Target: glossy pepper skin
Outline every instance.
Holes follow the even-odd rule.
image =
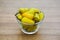
[[[32,20],[26,17],[23,17],[21,21],[23,23],[29,24],[33,24],[36,23]]]

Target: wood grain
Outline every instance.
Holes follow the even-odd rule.
[[[0,0],[0,40],[60,40],[60,0]],[[22,7],[28,7],[29,8],[33,7],[38,8],[44,12],[45,14],[45,18],[42,24],[43,25],[39,25],[40,27],[40,28],[36,34],[32,35],[27,35],[22,32],[21,33],[20,27],[17,22],[16,17],[15,19],[15,14],[19,8],[21,8]]]

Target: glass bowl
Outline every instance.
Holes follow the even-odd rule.
[[[32,34],[36,33],[41,26],[42,23],[44,18],[39,22],[32,25],[30,24],[23,23],[16,18],[20,28],[23,33],[28,34]],[[45,18],[45,15],[44,16]]]

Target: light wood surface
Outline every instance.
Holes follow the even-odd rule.
[[[0,0],[0,40],[60,40],[60,0]],[[35,7],[41,9],[45,14],[45,18],[42,25],[40,25],[40,28],[36,34],[32,35],[27,35],[21,32],[21,31],[18,24],[16,19],[15,16],[14,16],[17,11],[20,7],[29,7],[27,8]]]

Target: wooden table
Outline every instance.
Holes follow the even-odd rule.
[[[23,0],[25,1],[21,0],[0,0],[0,40],[60,40],[60,0],[39,0],[41,1],[37,0]],[[29,7],[27,8],[35,7],[41,9],[45,14],[45,18],[42,25],[41,25],[39,30],[36,34],[32,35],[27,35],[21,32],[21,31],[18,24],[16,19],[15,16],[14,16],[17,11],[20,7]]]

